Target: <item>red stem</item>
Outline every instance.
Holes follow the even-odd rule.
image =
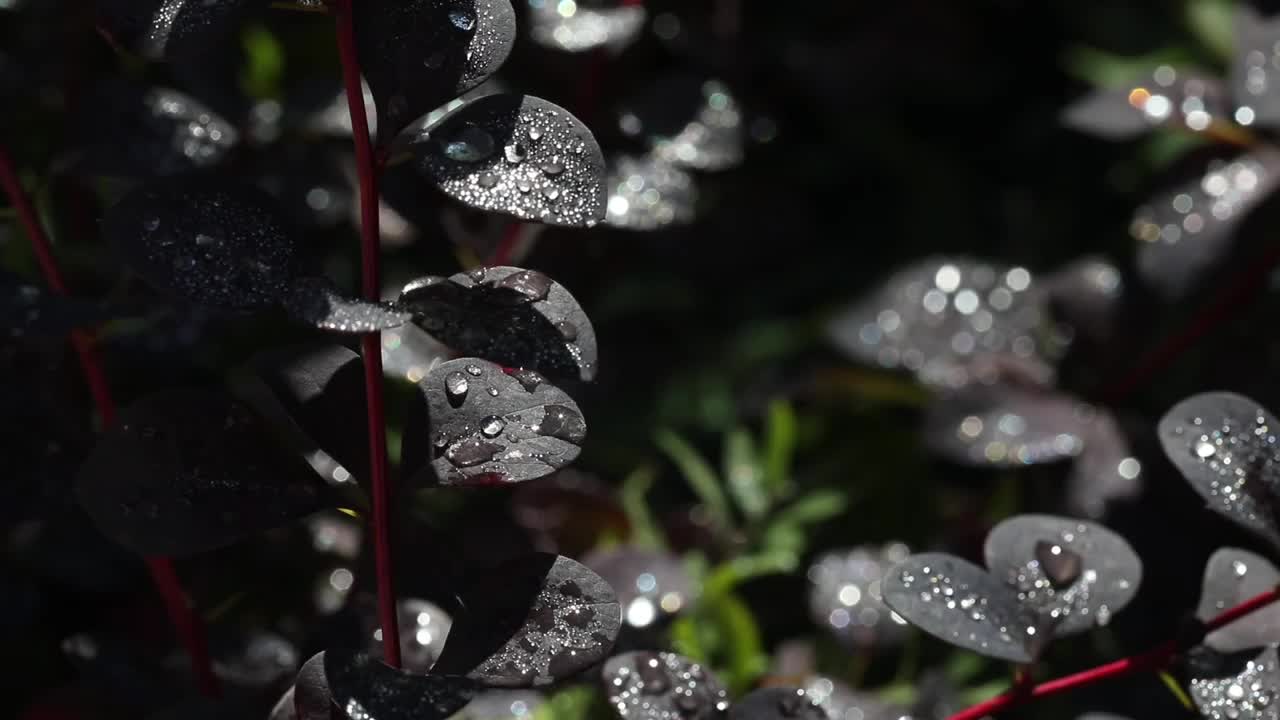
[[[370,476],[373,511],[372,524],[377,582],[378,614],[382,636],[385,662],[394,667],[401,667],[397,608],[390,538],[389,486],[388,482],[380,334],[371,332],[361,338],[365,375],[370,458]],[[336,0],[334,7],[337,29],[337,38],[349,111],[352,121],[353,137],[360,191],[362,268],[363,298],[377,302],[380,298],[380,239],[377,177],[380,164],[375,161],[362,89],[360,69],[356,46],[351,0]]]
[[[1211,331],[1220,325],[1234,309],[1250,298],[1261,288],[1270,272],[1280,261],[1280,242],[1270,248],[1267,253],[1250,264],[1228,284],[1216,300],[1199,311],[1182,330],[1167,338],[1157,347],[1145,355],[1129,373],[1105,388],[1101,396],[1111,405],[1116,404],[1171,364],[1186,350]]]
[[[508,265],[518,246],[525,225],[518,221],[511,221],[504,229],[502,238],[485,264],[492,267]]]
[[[1165,668],[1184,647],[1175,641],[1169,641],[1146,652],[1042,683],[1027,691],[1017,687],[951,716],[947,720],[973,720],[1018,706],[1032,699],[1058,694],[1104,680],[1138,672]],[[1205,623],[1193,639],[1196,643],[1209,633],[1273,603],[1280,599],[1280,588],[1273,588],[1226,610]]]
[[[219,696],[219,687],[207,648],[204,624],[189,603],[171,561],[164,557],[149,557],[146,561],[153,581],[162,598],[171,623],[191,660],[197,684],[202,694],[211,697]],[[13,163],[5,147],[0,145],[0,185],[15,210],[48,286],[55,294],[66,295],[67,289],[52,250],[52,245],[39,219],[33,204],[21,185]],[[76,353],[103,429],[115,424],[116,410],[102,363],[88,333],[77,330],[70,335],[70,341]]]

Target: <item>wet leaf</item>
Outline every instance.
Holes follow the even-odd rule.
[[[662,623],[684,610],[693,600],[696,589],[683,564],[678,558],[664,552],[628,546],[595,550],[583,558],[583,564],[596,573],[615,590],[621,609],[622,622],[630,628],[641,629]]]
[[[1230,122],[1230,102],[1225,89],[1217,79],[1198,72],[1162,65],[1118,87],[1095,90],[1068,106],[1062,114],[1062,121],[1068,127],[1110,140],[1126,140],[1138,137],[1153,127],[1168,126],[1194,131],[1203,131],[1213,122]]]
[[[345,296],[337,291],[326,278],[302,278],[294,282],[283,302],[285,309],[291,316],[305,324],[322,330],[353,334],[376,332],[397,327],[409,321],[412,317],[410,313],[385,302],[373,302]]]
[[[742,114],[737,102],[725,84],[717,79],[688,75],[673,75],[658,81],[644,93],[624,106],[619,118],[619,128],[628,136],[644,139],[649,145],[653,157],[674,165],[704,171],[721,171],[739,165],[743,160],[744,140]]]
[[[906,622],[885,604],[881,593],[882,581],[888,569],[908,558],[909,550],[903,543],[890,543],[883,546],[863,546],[850,549],[826,552],[816,558],[808,570],[810,615],[815,623],[852,648],[891,647],[901,644],[909,632]]]
[[[239,141],[239,132],[218,114],[194,98],[169,88],[150,88],[130,81],[111,80],[93,88],[82,103],[93,110],[93,122],[82,125],[73,145],[71,158],[72,169],[80,174],[116,177],[142,177],[167,176],[216,166],[224,160]]]
[[[217,392],[182,388],[148,396],[121,413],[119,426],[105,433],[79,472],[76,491],[80,503],[105,535],[144,555],[186,555],[224,546],[257,532],[282,525],[320,509],[327,502],[325,488],[299,463],[292,463],[274,448],[267,430],[242,406]]]
[[[344,346],[309,344],[278,348],[258,354],[238,373],[233,383],[236,394],[257,411],[327,483],[340,485],[365,472],[368,467],[367,423],[363,366],[360,356]]]
[[[546,703],[546,699],[541,693],[530,690],[499,690],[487,690],[478,695],[451,720],[532,720],[541,707]]]
[[[843,683],[826,677],[815,676],[808,679],[804,684],[805,693],[825,712],[826,717],[835,720],[847,720],[851,718],[859,718],[863,720],[908,720],[913,717],[918,717],[905,709],[883,702],[870,693],[854,691]]]
[[[565,6],[551,2],[529,2],[530,38],[539,45],[571,53],[583,52],[603,47],[617,53],[634,41],[643,29],[647,15],[645,8],[639,4],[606,3],[603,7],[596,7],[586,2]]]
[[[720,682],[705,666],[674,653],[640,651],[622,654],[607,660],[603,670],[603,681],[610,705],[621,720],[710,720],[721,716],[729,707],[728,694]]]
[[[1042,291],[1026,268],[1002,267],[966,258],[932,257],[919,262],[892,275],[886,283],[832,319],[827,332],[836,345],[853,358],[870,365],[909,370],[920,382],[934,387],[959,388],[979,380],[989,382],[1001,377],[1027,384],[1049,385],[1054,375],[1053,367],[1064,352],[1068,343],[1049,318]]]
[[[203,54],[228,40],[248,14],[262,4],[251,0],[95,0],[96,13],[101,28],[118,44],[148,59],[157,60]]]
[[[1206,565],[1200,599],[1196,614],[1198,620],[1207,621],[1228,609],[1280,585],[1280,571],[1272,563],[1262,556],[1238,548],[1221,548],[1213,554]],[[1280,606],[1272,604],[1215,631],[1205,637],[1204,644],[1218,652],[1230,653],[1280,642]]]
[[[417,118],[452,98],[480,84],[503,64],[511,50],[516,35],[515,16],[509,0],[393,0],[389,2],[359,3],[353,8],[356,40],[364,76],[374,97],[379,121],[379,145],[388,145],[396,134]]]
[[[456,619],[437,665],[437,672],[466,674],[487,684],[513,687],[542,685],[574,675],[604,659],[611,650],[620,628],[620,610],[617,598],[607,583],[581,564],[563,556],[540,554],[517,559],[485,574],[488,579],[465,594],[467,614]]]
[[[1142,576],[1142,562],[1125,540],[1105,527],[1077,519],[1044,515],[1021,515],[1004,520],[993,528],[986,538],[984,553],[989,571],[1016,591],[1020,602],[1036,610],[1050,625],[1037,631],[1062,636],[1083,632],[1108,623],[1114,614],[1124,608],[1137,592]]]
[[[1193,677],[1190,682],[1190,694],[1203,717],[1213,720],[1275,720],[1280,709],[1275,702],[1280,690],[1280,670],[1276,646],[1272,645],[1266,648],[1252,660],[1247,661],[1240,673],[1226,677]]]
[[[517,218],[551,225],[592,227],[606,216],[605,162],[597,142],[589,130],[566,110],[539,98],[527,95],[501,94],[474,99],[448,115],[412,144],[418,169],[447,195],[476,209],[507,214]]]
[[[1158,433],[1165,453],[1191,485],[1205,500],[1209,509],[1222,515],[1280,547],[1280,517],[1277,513],[1277,493],[1280,489],[1280,450],[1277,446],[1274,417],[1254,401],[1235,393],[1216,392],[1195,395],[1177,404],[1164,415],[1158,426]]]
[[[453,621],[449,614],[434,604],[418,598],[403,598],[397,602],[402,667],[406,672],[424,674],[431,670],[442,650]],[[369,641],[366,649],[369,654],[376,657],[383,650],[382,631],[377,625],[376,613],[366,616],[366,637]]]
[[[107,212],[102,224],[104,236],[114,244],[132,268],[149,284],[167,294],[199,304],[232,311],[254,311],[270,306],[285,297],[303,262],[303,249],[290,237],[269,196],[254,188],[211,176],[195,175],[155,181],[137,188]]]
[[[1103,342],[1110,339],[1115,328],[1117,310],[1124,293],[1123,279],[1119,271],[1112,263],[1097,257],[1085,257],[1050,274],[1043,282],[1054,316],[1096,342]]]
[[[297,648],[282,636],[268,632],[255,632],[247,637],[241,638],[226,652],[218,654],[215,659],[214,669],[219,678],[240,687],[259,689],[271,686],[281,679],[294,676],[300,660]]]
[[[507,366],[535,370],[553,377],[575,377],[588,381],[594,378],[597,365],[597,342],[593,326],[583,310],[567,289],[541,272],[506,266],[483,268],[445,278],[431,276],[415,280],[404,287],[398,305],[413,313],[417,324],[460,354],[476,356]]]
[[[1237,107],[1235,117],[1240,124],[1274,128],[1280,123],[1280,77],[1277,73],[1277,44],[1280,40],[1280,16],[1263,17],[1248,3],[1236,3],[1235,7],[1234,28],[1235,43],[1230,74],[1231,87]]]
[[[654,158],[650,155],[639,156],[621,155],[613,158],[609,165],[606,187],[609,193],[605,221],[610,226],[631,230],[650,231],[672,226],[688,224],[694,220],[698,193],[697,187],[692,175],[672,164]]]
[[[422,675],[406,673],[379,662],[366,654],[354,651],[330,649],[323,653],[323,670],[333,701],[348,717],[369,720],[443,720],[466,705],[479,689],[475,682],[463,677],[439,674]]]
[[[268,715],[268,720],[297,720],[298,717],[295,705],[295,690],[291,685],[283,694],[280,698],[273,706]],[[329,720],[329,718],[325,717],[317,720]]]
[[[529,371],[505,371],[498,365],[474,358],[464,358],[437,365],[418,386],[420,398],[406,430],[405,468],[418,474],[418,482],[431,482],[424,474],[429,463],[439,483],[446,485],[488,485],[519,482],[543,477],[571,463],[577,457],[587,429],[579,408],[567,394],[546,382],[542,376]],[[429,419],[430,431],[424,432],[424,414]]]
[[[321,652],[313,656],[300,668],[293,687],[294,716],[299,720],[329,720],[343,717],[335,706],[333,697],[326,674],[326,652]]]
[[[1138,241],[1137,268],[1146,283],[1166,298],[1178,298],[1196,286],[1208,272],[1219,267],[1236,244],[1237,231],[1246,216],[1273,192],[1280,177],[1280,149],[1262,147],[1229,160],[1213,159],[1205,170],[1162,191],[1136,212],[1129,233]]]
[[[745,695],[731,706],[727,715],[727,720],[828,720],[830,716],[814,697],[809,695],[805,689],[788,687],[769,687],[755,690]]]
[[[1038,653],[1038,644],[1032,642],[1037,624],[1034,611],[1020,602],[1015,590],[982,569],[957,557],[938,553],[927,553],[911,556],[891,569],[883,578],[882,591],[885,603],[910,623],[942,640],[985,656],[1016,663],[1030,663]]]

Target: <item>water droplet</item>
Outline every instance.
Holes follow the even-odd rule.
[[[642,692],[653,695],[664,693],[670,688],[670,680],[658,657],[654,656],[637,662],[636,671],[642,683]]]
[[[579,445],[586,436],[585,420],[578,413],[567,407],[560,405],[547,405],[544,410],[544,416],[538,426],[537,431],[542,435],[556,438]]]
[[[1081,575],[1083,560],[1080,555],[1058,544],[1044,541],[1037,541],[1035,548],[1035,558],[1053,586],[1058,589],[1072,585]]]
[[[578,336],[578,327],[572,323],[565,321],[556,322],[556,328],[564,339],[569,342],[572,342],[576,340]]]
[[[565,168],[564,165],[558,162],[549,162],[542,164],[541,169],[544,174],[553,177],[557,176],[564,172]]]
[[[550,277],[540,272],[528,270],[513,273],[497,283],[496,287],[511,289],[525,296],[531,302],[541,301],[547,298],[553,282]]]
[[[522,143],[517,142],[504,146],[504,155],[507,161],[513,164],[518,164],[524,160],[527,155],[527,150]]]
[[[542,193],[545,198],[550,201],[556,201],[560,196],[560,189],[553,186],[550,186],[543,188]]]
[[[490,189],[496,186],[498,182],[498,177],[492,173],[482,173],[477,179],[477,183],[481,188]]]
[[[454,371],[447,375],[445,381],[445,387],[447,399],[453,407],[459,407],[463,402],[469,390],[469,384],[464,374],[460,372]]]
[[[536,126],[531,126],[528,132],[528,136],[530,140],[535,141],[539,140],[543,137],[543,133],[541,129]]]
[[[468,32],[475,28],[476,18],[474,14],[463,10],[453,10],[448,13],[449,22],[456,28],[461,31]]]
[[[475,126],[468,125],[461,129],[454,137],[444,144],[443,152],[446,157],[457,162],[475,163],[485,159],[491,156],[495,150],[496,144],[493,138],[487,131]]]
[[[492,438],[498,436],[502,432],[506,425],[505,421],[500,416],[488,416],[481,421],[481,432],[485,437]]]
[[[450,446],[445,453],[445,457],[455,466],[461,468],[472,467],[492,460],[495,455],[502,450],[503,446],[474,437],[470,437],[462,440]]]
[[[468,364],[465,369],[468,374],[474,377],[480,377],[483,371],[478,365]]]

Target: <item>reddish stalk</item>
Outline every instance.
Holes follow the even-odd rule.
[[[390,493],[388,480],[380,334],[370,333],[362,337],[361,342],[364,363],[370,455],[370,476],[373,512],[371,523],[374,542],[379,624],[381,629],[385,662],[394,667],[401,667],[397,608],[390,538]],[[337,38],[349,111],[351,119],[360,193],[362,276],[363,297],[367,300],[378,302],[381,292],[379,216],[377,178],[381,163],[376,162],[365,108],[355,39],[351,0],[336,0],[333,7],[337,26]]]
[[[502,237],[485,264],[491,267],[508,265],[520,243],[521,236],[525,225],[519,221],[512,221],[505,227]]]
[[[1175,641],[1168,641],[1146,652],[1045,682],[1035,686],[1028,691],[1016,686],[1003,693],[951,716],[948,720],[974,720],[1024,704],[1032,699],[1054,695],[1109,679],[1139,672],[1165,668],[1185,647]],[[1224,611],[1207,622],[1187,642],[1199,642],[1209,633],[1273,603],[1280,599],[1280,588],[1273,588]]]
[[[216,698],[220,693],[207,647],[204,624],[191,606],[170,559],[163,557],[148,557],[146,561],[153,581],[162,598],[170,621],[191,660],[197,684],[202,694]],[[33,204],[22,187],[13,163],[5,147],[0,145],[0,185],[15,210],[48,286],[56,294],[67,295],[66,285],[52,251],[52,245],[39,219]],[[103,430],[115,423],[116,410],[104,370],[89,334],[78,330],[71,334],[70,341],[76,353]]]

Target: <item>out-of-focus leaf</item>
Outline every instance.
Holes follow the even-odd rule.
[[[768,509],[770,501],[764,486],[764,470],[753,439],[749,431],[743,427],[736,427],[725,436],[723,453],[722,470],[728,489],[738,508],[749,521],[755,521],[762,517]]]
[[[573,53],[584,52],[599,48],[606,48],[614,53],[619,52],[634,41],[644,28],[647,12],[642,4],[615,3],[609,6],[595,7],[584,3],[571,6],[539,0],[530,0],[529,5],[530,36],[534,42],[542,46]]]
[[[814,622],[848,646],[863,650],[876,647],[892,647],[902,643],[908,632],[907,623],[884,603],[881,587],[882,580],[889,569],[908,558],[909,548],[901,543],[890,543],[883,546],[866,546],[827,552],[816,558],[808,570],[810,615]]]
[[[769,405],[765,421],[763,457],[765,482],[771,496],[775,499],[786,497],[792,492],[791,470],[798,439],[797,422],[794,410],[786,400],[774,400]]]
[[[744,135],[742,113],[735,98],[724,83],[716,79],[685,74],[664,77],[625,105],[619,119],[619,126],[624,134],[647,141],[655,158],[678,166],[705,171],[722,171],[741,164],[744,152]]]
[[[1241,124],[1254,124],[1267,128],[1273,128],[1280,124],[1280,88],[1276,87],[1280,80],[1276,64],[1280,56],[1277,44],[1280,40],[1280,16],[1263,17],[1247,1],[1231,4],[1201,0],[1194,7],[1213,7],[1217,10],[1215,17],[1221,27],[1219,31],[1234,35],[1234,43],[1228,45],[1232,59],[1230,77],[1234,98],[1237,104],[1236,117]]]
[[[623,623],[630,628],[639,630],[662,624],[682,611],[696,598],[696,587],[680,561],[667,553],[630,546],[613,548],[594,551],[583,558],[583,564],[596,573],[615,590],[622,612]]]
[[[1066,108],[1062,115],[1062,122],[1069,127],[1111,140],[1125,140],[1137,137],[1154,127],[1165,126],[1196,132],[1207,130],[1215,123],[1230,122],[1230,102],[1227,92],[1218,80],[1208,75],[1177,69],[1170,65],[1161,65],[1153,69],[1147,68],[1120,86],[1095,90]]]
[[[1236,548],[1222,548],[1212,555],[1205,568],[1200,601],[1195,615],[1202,621],[1207,621],[1228,609],[1280,585],[1280,572],[1272,563],[1262,556]],[[1280,606],[1273,604],[1256,611],[1207,635],[1203,644],[1221,653],[1230,653],[1280,642]]]
[[[728,694],[717,678],[701,664],[672,653],[631,652],[611,658],[604,666],[602,679],[611,706],[621,720],[661,720],[678,717],[690,720],[710,720],[721,716],[729,707]]]
[[[205,54],[230,38],[246,16],[261,4],[252,0],[95,0],[95,9],[103,31],[116,43],[150,60],[171,59]]]
[[[676,166],[648,155],[640,156],[621,155],[611,158],[606,186],[609,193],[605,221],[610,226],[629,230],[652,231],[678,225],[684,225],[694,221],[699,189],[692,175]]]
[[[817,700],[809,695],[805,689],[788,687],[769,687],[755,690],[745,695],[732,705],[727,716],[728,720],[829,720],[828,711],[819,705]]]
[[[1203,717],[1215,719],[1266,720],[1274,715],[1274,703],[1280,692],[1280,660],[1277,656],[1277,646],[1271,645],[1243,663],[1242,667],[1235,667],[1221,675],[1203,676],[1193,670],[1190,685],[1190,694]]]
[[[648,506],[647,494],[657,476],[655,468],[643,466],[630,473],[623,481],[619,494],[620,501],[627,516],[630,527],[630,543],[638,547],[660,550],[665,548],[665,542]]]
[[[698,452],[693,446],[671,430],[661,429],[655,435],[655,442],[659,448],[674,464],[720,528],[727,529],[733,527],[733,520],[729,503],[713,468]]]

